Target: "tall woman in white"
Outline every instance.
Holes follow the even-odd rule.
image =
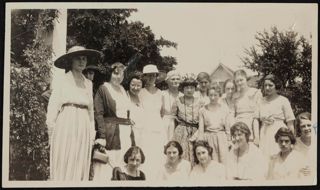
[[[91,151],[95,135],[93,111],[92,84],[90,81],[83,76],[82,72],[85,68],[87,64],[87,59],[92,56],[99,57],[99,52],[94,50],[90,50],[80,46],[71,47],[66,54],[58,58],[54,63],[56,67],[64,69],[66,72],[62,79],[64,83],[61,83],[54,88],[51,96],[49,102],[46,122],[48,127],[50,143],[50,178],[53,180],[71,180],[76,181],[85,180],[89,180],[89,173],[91,157]]]
[[[165,144],[165,135],[163,121],[161,117],[162,102],[163,102],[162,92],[154,86],[159,72],[155,65],[146,65],[143,69],[143,77],[145,81],[145,88],[141,89],[139,96],[140,96],[141,103],[145,111],[145,126],[142,137],[141,142],[141,149],[145,152],[146,160],[145,164],[146,172],[147,179],[156,179],[156,173],[159,169],[159,160],[163,161],[165,157],[162,153],[163,147]]]

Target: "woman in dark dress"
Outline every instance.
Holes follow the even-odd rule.
[[[131,146],[127,151],[124,156],[124,162],[127,164],[122,167],[117,167],[113,169],[113,175],[112,180],[145,180],[146,178],[144,172],[140,171],[139,169],[140,165],[144,163],[145,159],[144,153],[143,152],[140,147],[135,146]]]

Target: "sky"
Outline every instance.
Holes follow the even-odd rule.
[[[170,55],[176,57],[178,62],[177,69],[183,73],[191,72],[196,73],[203,71],[211,73],[217,67],[220,62],[234,70],[242,68],[243,64],[240,58],[245,56],[244,50],[256,44],[255,34],[264,30],[270,31],[271,26],[275,26],[282,31],[292,29],[310,40],[310,35],[315,36],[317,21],[317,6],[313,4],[220,4],[206,3],[200,4],[193,3],[187,4],[179,4],[149,4],[138,8],[138,13],[133,13],[129,20],[134,21],[140,21],[151,27],[157,38],[161,36],[171,41],[178,43],[178,48],[164,48],[161,52],[162,55]],[[248,74],[255,74],[252,72],[247,70]]]

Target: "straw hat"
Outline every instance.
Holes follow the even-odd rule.
[[[197,87],[198,83],[196,79],[195,75],[191,74],[186,74],[186,75],[182,77],[182,80],[180,84],[180,88],[182,88],[182,89],[187,86],[192,86]]]
[[[59,68],[64,69],[66,68],[67,64],[71,64],[70,61],[71,58],[75,56],[81,56],[94,57],[100,58],[101,53],[99,51],[91,49],[86,49],[85,47],[81,46],[72,46],[67,52],[67,53],[61,56],[57,59],[55,60],[54,65]]]
[[[150,65],[145,65],[143,69],[143,74],[145,74],[154,73],[159,74],[159,70],[158,70],[156,65],[148,64]]]

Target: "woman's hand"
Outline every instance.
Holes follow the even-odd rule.
[[[104,147],[106,146],[106,140],[101,138],[99,138],[95,140],[94,144],[99,144]]]
[[[256,137],[253,141],[254,144],[258,147],[259,147],[259,139],[257,138]]]
[[[302,174],[304,175],[302,176],[309,176],[311,172],[310,168],[308,167],[310,166],[306,166],[302,168],[298,171]]]

